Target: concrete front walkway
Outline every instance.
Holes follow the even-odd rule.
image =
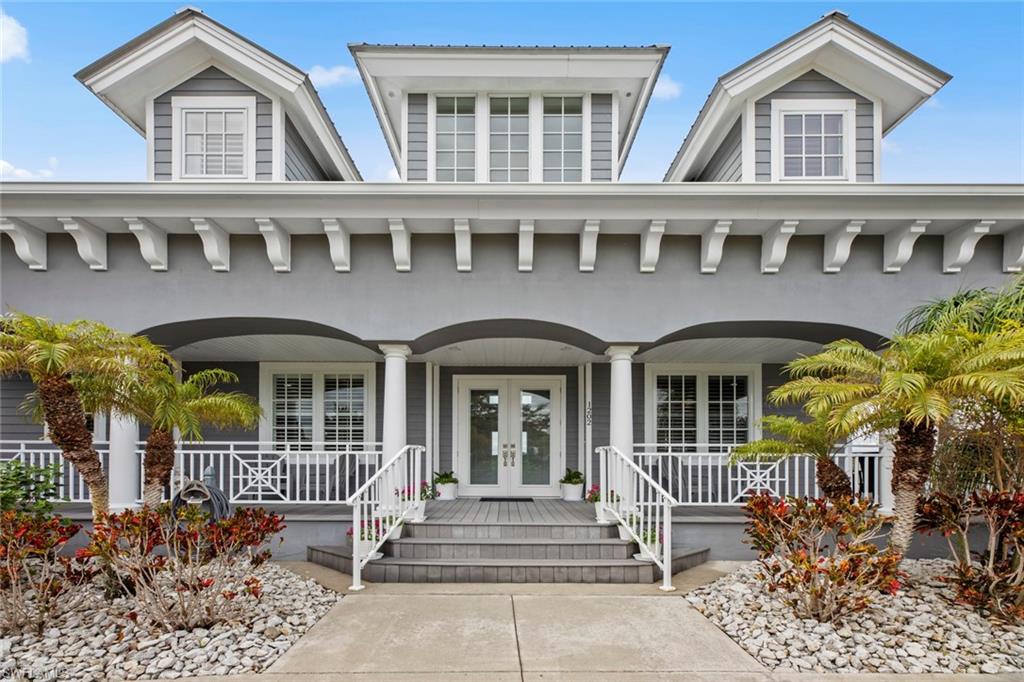
[[[508,584],[372,584],[360,593],[346,592],[350,577],[306,562],[283,562],[285,566],[345,594],[345,598],[264,674],[190,680],[217,682],[355,682],[528,681],[533,682],[606,680],[648,682],[660,681],[805,682],[826,678],[830,682],[1023,681],[1024,675],[828,675],[771,673],[684,601],[683,593],[722,576],[734,567],[733,562],[710,562],[675,576],[676,593],[662,593],[651,585]]]

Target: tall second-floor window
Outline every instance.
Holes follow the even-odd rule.
[[[543,120],[544,141],[543,148],[543,181],[548,182],[582,182],[583,117],[582,112],[583,97],[544,97],[543,106],[544,115]]]
[[[436,162],[435,166],[436,180],[440,182],[475,182],[475,97],[469,96],[464,97],[438,96],[436,100]]]
[[[490,99],[490,166],[489,170],[491,182],[525,182],[529,180],[529,99],[525,97],[498,97]]]

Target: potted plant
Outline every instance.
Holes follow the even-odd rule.
[[[634,554],[634,559],[650,563],[654,561],[657,556],[661,554],[661,534],[658,529],[652,528],[639,534],[641,542],[639,553]]]
[[[358,541],[356,538],[355,528],[351,527],[347,532],[347,539],[353,546],[353,552],[355,553],[356,545],[357,540],[360,544],[359,549],[359,555],[368,555],[368,560],[373,560],[381,558],[383,554],[373,550],[380,539],[383,535],[384,530],[379,519],[370,522],[366,521],[361,521],[358,536]]]
[[[458,481],[453,472],[440,472],[436,473],[433,479],[433,484],[436,490],[436,499],[441,500],[455,500],[457,496],[457,487]]]
[[[629,514],[626,518],[626,525],[618,524],[618,530],[620,539],[625,540],[631,540],[632,536],[629,529],[635,529],[639,523],[639,517],[635,514]]]
[[[562,493],[562,500],[574,502],[583,501],[584,475],[579,471],[566,468],[565,474],[560,481]]]
[[[386,520],[387,525],[383,529],[385,533],[390,532],[389,540],[397,540],[402,537],[404,526],[404,519],[400,517],[388,517]]]

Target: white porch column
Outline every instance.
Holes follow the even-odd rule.
[[[388,460],[407,444],[406,427],[406,362],[412,351],[407,345],[381,345],[380,350],[385,356],[385,365],[382,444],[384,461]]]
[[[627,456],[632,458],[633,450],[632,375],[632,357],[639,348],[635,346],[612,346],[605,350],[611,361],[610,381],[609,444]]]
[[[139,438],[139,424],[132,418],[112,413],[109,422],[109,457],[107,469],[110,511],[114,513],[136,506],[140,491],[140,462],[136,451]]]

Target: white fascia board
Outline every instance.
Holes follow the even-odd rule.
[[[389,149],[396,166],[402,167],[402,151],[401,138],[390,117],[379,88],[377,79],[369,73],[361,52],[350,47],[351,52],[358,71],[363,82]],[[403,101],[408,93],[396,93]]]

